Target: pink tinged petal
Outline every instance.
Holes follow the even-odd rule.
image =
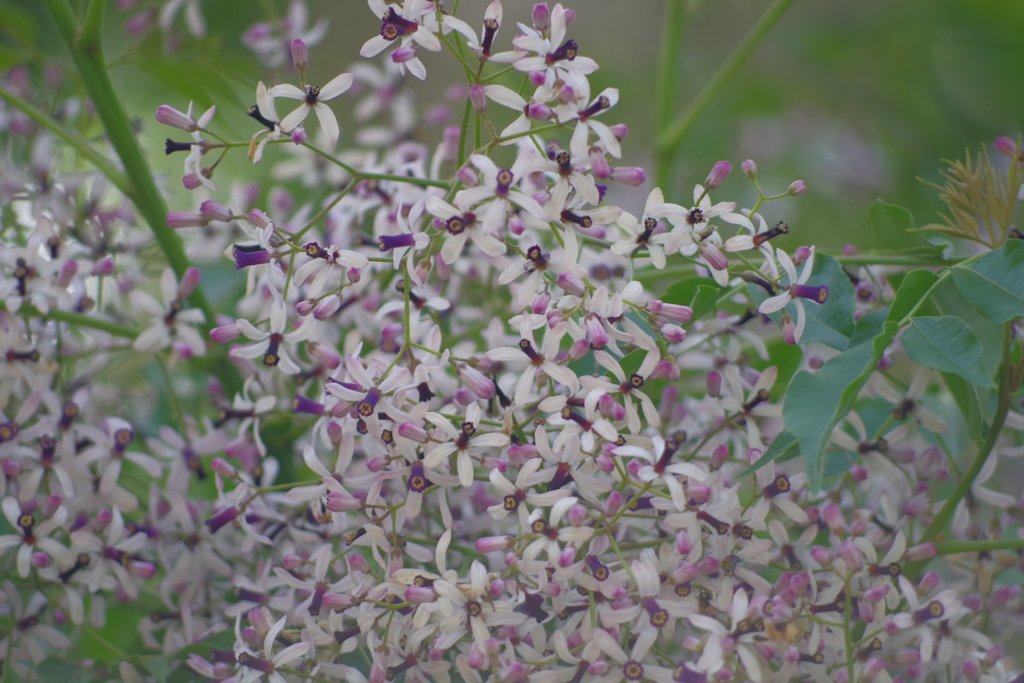
[[[365,57],[374,57],[388,47],[390,43],[378,34],[365,42],[360,50],[360,56]]]
[[[758,309],[760,313],[768,314],[782,310],[788,304],[791,299],[790,295],[787,291],[781,294],[767,299],[761,303]]]
[[[476,246],[487,255],[493,257],[503,255],[506,251],[506,244],[492,234],[482,234],[477,231],[473,231],[472,236],[473,241]]]
[[[352,74],[345,73],[337,76],[320,89],[317,99],[320,101],[329,100],[334,98],[350,89],[354,79]]]
[[[436,35],[435,35],[424,27],[421,24],[412,36],[414,40],[427,50],[437,52],[441,50],[441,45]]]
[[[441,249],[440,256],[443,262],[448,265],[453,265],[461,253],[468,238],[468,231],[465,231],[460,234],[448,237]],[[502,245],[502,253],[504,253],[504,245]]]
[[[327,105],[319,102],[312,106],[316,113],[321,126],[325,134],[332,143],[336,143],[340,135],[340,130],[334,113]]]
[[[300,106],[287,115],[280,123],[281,129],[286,132],[292,132],[297,126],[303,122],[312,108],[304,102]]]
[[[484,87],[484,92],[486,96],[496,103],[511,109],[522,112],[528,102],[514,91],[506,87],[498,85],[490,85]]]
[[[594,179],[590,176],[575,171],[569,175],[569,181],[577,190],[590,204],[597,205],[600,201],[600,195],[597,189]]]
[[[291,84],[282,84],[270,88],[268,92],[269,96],[274,98],[281,97],[298,100],[305,100],[306,96],[305,92],[296,86]]]

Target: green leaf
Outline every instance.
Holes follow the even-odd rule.
[[[207,659],[210,659],[210,651],[215,648],[218,649],[229,650],[233,647],[235,640],[233,632],[229,629],[225,629],[210,636],[205,640],[197,643],[193,643],[181,648],[172,655],[172,659],[179,660],[187,660],[190,654],[197,654]]]
[[[889,310],[888,320],[899,323],[909,314],[930,289],[938,279],[938,275],[931,271],[922,269],[912,271],[905,276],[897,291],[896,296]]]
[[[11,35],[25,44],[35,45],[39,34],[39,24],[35,17],[27,11],[9,2],[0,2],[0,27]],[[22,62],[26,58],[22,57]]]
[[[868,208],[868,216],[873,250],[877,252],[911,254],[944,258],[944,250],[949,243],[937,233],[922,233],[920,229],[915,228],[912,215],[908,210],[898,205],[887,204],[877,199]]]
[[[7,69],[16,65],[24,63],[25,57],[21,52],[5,46],[0,45],[0,71],[6,71]]]
[[[47,683],[81,683],[88,680],[90,675],[90,669],[68,660],[56,657],[49,657],[35,666],[34,673],[43,681]]]
[[[994,386],[992,379],[987,373],[980,357],[980,342],[968,326],[961,319],[951,316],[917,317],[911,319],[910,325],[901,338],[903,347],[914,361],[924,366],[946,372],[953,372],[975,385],[986,387]]]
[[[888,321],[882,324],[882,330],[870,344],[862,344],[830,358],[818,372],[801,371],[795,375],[787,390],[787,398],[783,410],[785,429],[800,441],[800,453],[806,465],[810,490],[817,491],[820,487],[823,470],[821,458],[829,442],[832,429],[849,411],[858,393],[874,370],[880,357],[899,329],[895,322]]]
[[[841,351],[850,347],[850,340],[855,328],[855,292],[849,278],[835,259],[825,254],[816,254],[815,265],[807,284],[813,286],[826,286],[829,290],[828,300],[823,304],[805,301],[803,305],[806,315],[806,324],[801,343],[812,342],[820,342]],[[748,284],[747,291],[755,305],[760,305],[768,296],[762,288],[753,284]],[[785,309],[795,320],[797,316],[796,304],[791,302]],[[768,315],[776,323],[780,323],[781,311]]]
[[[952,269],[954,280],[965,298],[987,319],[995,323],[1002,323],[1015,318],[1024,317],[1024,240],[1011,239],[1002,247],[987,254],[970,265],[958,265]]]
[[[963,418],[967,428],[967,436],[972,439],[981,440],[987,437],[988,430],[984,418],[984,412],[981,406],[976,388],[955,373],[942,371],[941,375],[947,387]]]
[[[842,351],[848,348],[855,328],[855,292],[849,278],[835,259],[825,254],[816,254],[814,268],[807,284],[813,286],[828,286],[829,294],[826,303],[803,302],[807,318],[805,330],[801,339],[801,343],[817,341]],[[795,305],[791,304],[788,308],[795,320]]]
[[[667,303],[689,306],[693,309],[693,318],[698,319],[713,310],[722,291],[713,279],[701,277],[690,277],[678,281],[669,286],[661,300]]]
[[[142,662],[152,675],[156,678],[159,683],[165,683],[170,672],[170,661],[165,657],[157,656],[155,657],[146,657],[142,658]]]
[[[800,443],[796,436],[785,430],[777,435],[768,449],[757,461],[741,473],[738,477],[743,477],[759,469],[774,460],[781,462],[787,461],[800,455]]]
[[[922,315],[938,315],[955,317],[966,323],[980,342],[980,355],[987,375],[994,377],[999,369],[1002,356],[1002,326],[986,319],[964,297],[951,277],[937,285],[927,307],[923,306],[919,311]],[[933,307],[934,312],[926,310]]]
[[[854,332],[850,339],[850,346],[853,347],[869,342],[881,332],[883,323],[888,319],[889,311],[889,306],[875,311],[872,311],[862,316],[857,322],[855,326]]]

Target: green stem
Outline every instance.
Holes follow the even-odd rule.
[[[115,187],[128,197],[130,190],[127,179],[122,172],[101,154],[91,147],[75,133],[59,123],[29,102],[0,85],[0,97],[22,112],[38,125],[49,130],[62,139],[101,171]]]
[[[941,267],[955,265],[965,259],[956,257],[946,260],[932,257],[894,254],[864,254],[850,255],[832,254],[831,256],[844,265],[883,265],[906,266]]]
[[[37,317],[69,323],[76,326],[87,327],[104,331],[116,336],[134,339],[139,336],[140,331],[114,322],[104,320],[88,315],[56,309],[52,309],[44,314],[33,306],[24,303],[19,310],[19,314],[31,317]],[[0,301],[0,310],[7,310],[7,306],[4,301]]]
[[[678,75],[678,63],[688,16],[683,0],[665,0],[665,9],[663,33],[658,65],[656,95],[656,130],[659,135],[665,132],[671,123],[675,96],[675,85]],[[657,154],[655,161],[655,187],[665,187],[669,185],[674,149],[667,149]]]
[[[733,78],[759,43],[794,0],[775,0],[728,58],[720,67],[689,106],[668,128],[659,135],[655,148],[659,154],[674,151],[682,142],[699,117],[707,108],[726,84]]]
[[[953,515],[957,505],[968,492],[991,453],[1001,432],[1011,404],[1015,385],[1019,380],[1016,369],[1011,363],[1012,337],[1011,321],[1003,324],[1002,360],[999,373],[998,404],[989,431],[989,435],[982,444],[977,455],[958,483],[956,487],[920,538],[918,543],[933,542]],[[903,571],[913,578],[921,570],[927,561],[910,562]]]
[[[942,555],[962,553],[977,552],[1000,550],[1013,550],[1024,549],[1024,539],[994,539],[996,540],[973,541],[941,541],[935,543],[937,554]]]
[[[180,278],[190,265],[180,236],[166,225],[167,207],[158,189],[133,131],[131,122],[120,103],[107,70],[102,45],[102,24],[107,0],[90,0],[85,21],[79,28],[71,7],[67,0],[44,0],[55,23],[74,61],[86,90],[104,126],[108,138],[122,162],[128,181],[128,195],[149,225],[169,264]],[[215,313],[201,287],[197,287],[189,298],[192,305],[204,311],[207,326],[215,325]]]

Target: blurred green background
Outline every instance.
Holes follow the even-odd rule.
[[[866,243],[866,208],[876,198],[908,207],[919,224],[934,222],[941,207],[934,190],[917,179],[940,181],[941,158],[957,158],[1002,134],[1016,137],[1024,126],[1024,3],[1020,0],[797,0],[694,127],[677,154],[668,200],[688,204],[691,189],[719,158],[732,161],[737,171],[712,198],[750,204],[756,195],[737,167],[745,157],[756,160],[765,192],[782,191],[793,179],[803,178],[811,189],[804,197],[783,199],[766,208],[768,221],[787,220],[801,243],[814,243],[832,251],[852,242],[864,249],[887,246]],[[243,112],[254,100],[255,82],[297,82],[290,68],[267,74],[240,41],[243,33],[253,22],[279,19],[287,10],[286,0],[203,0],[199,4],[210,31],[201,41],[188,35],[180,15],[171,40],[155,31],[142,40],[124,35],[123,22],[146,3],[127,11],[109,10],[108,59],[126,64],[113,72],[130,114],[140,120],[154,166],[169,179],[171,210],[191,209],[195,199],[180,189],[180,158],[162,156],[162,141],[170,131],[152,121],[153,110],[162,102],[184,109],[192,98],[199,107],[219,105],[213,128],[236,140],[246,139],[259,128]],[[655,73],[665,3],[653,0],[581,0],[566,4],[578,13],[567,34],[602,66],[592,78],[593,93],[609,85],[620,88],[621,100],[602,120],[629,124],[622,164],[646,166],[651,177],[655,111]],[[691,1],[677,84],[677,110],[681,112],[770,4],[767,0]],[[310,0],[310,18],[329,17],[331,24],[327,40],[312,49],[307,82],[322,84],[360,59],[359,46],[379,30],[380,22],[361,0]],[[445,54],[420,53],[429,73],[426,83],[406,78],[424,107],[450,106],[455,124],[461,113],[461,102],[446,99],[447,86],[464,81],[455,61]],[[264,177],[274,162],[290,154],[283,150],[269,151],[263,167],[251,168],[241,151],[230,154],[217,176]],[[509,49],[517,21],[528,22],[533,2],[508,0],[496,49]],[[39,0],[15,0],[15,4],[40,18],[43,54],[64,54]],[[351,93],[331,103],[342,123],[342,148],[355,132],[349,114],[356,100]],[[612,199],[633,212],[640,211],[649,188],[616,188]],[[462,0],[459,15],[478,28],[488,2]],[[420,127],[414,134],[433,148],[440,135],[439,125]],[[221,182],[223,202],[231,183]],[[502,112],[495,118],[502,124],[511,117]]]

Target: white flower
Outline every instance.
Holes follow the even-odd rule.
[[[805,298],[812,300],[819,304],[825,303],[829,293],[828,287],[822,286],[813,287],[805,284],[812,273],[814,262],[814,247],[810,247],[811,254],[808,258],[799,277],[797,277],[796,268],[788,254],[781,249],[776,249],[776,255],[785,272],[789,279],[790,285],[780,286],[781,293],[767,299],[761,303],[758,309],[760,313],[767,314],[782,310],[792,300],[795,304],[798,312],[795,335],[795,340],[799,342],[806,325],[806,317],[804,307],[800,299]]]
[[[254,358],[262,356],[263,365],[269,367],[278,367],[287,374],[296,374],[302,370],[291,358],[282,342],[293,343],[306,340],[312,333],[316,320],[311,316],[306,318],[298,328],[288,333],[284,333],[287,323],[287,314],[286,305],[274,289],[276,295],[270,310],[270,331],[261,331],[246,319],[238,319],[236,324],[241,332],[247,337],[260,343],[233,349],[231,355],[241,358]],[[264,345],[263,341],[270,341]]]
[[[59,542],[49,537],[50,533],[63,525],[68,516],[68,511],[62,504],[50,518],[36,525],[34,516],[30,513],[23,513],[19,502],[14,497],[8,497],[3,500],[2,506],[3,512],[10,525],[17,533],[0,536],[0,557],[9,549],[19,545],[16,560],[18,574],[24,578],[28,577],[31,567],[32,554],[37,551],[45,552],[62,566],[72,565],[72,553]]]
[[[547,331],[541,348],[537,351],[533,328],[546,325],[545,316],[524,314],[520,318],[520,333],[521,337],[518,347],[504,347],[488,351],[487,356],[492,360],[527,363],[527,367],[520,376],[516,388],[514,399],[517,406],[521,408],[526,405],[538,372],[542,370],[551,378],[574,392],[579,388],[579,381],[575,373],[567,367],[555,363],[562,337],[568,332],[568,324],[560,323]]]
[[[161,280],[162,305],[150,296],[139,290],[133,290],[130,295],[132,303],[141,310],[152,315],[146,330],[134,340],[133,347],[137,350],[154,352],[167,348],[176,338],[184,343],[195,356],[203,356],[206,352],[206,346],[201,336],[191,325],[205,322],[205,315],[201,309],[184,309],[184,300],[191,292],[198,280],[198,270],[195,276],[190,275],[179,284],[172,269],[164,270]]]
[[[467,240],[471,238],[474,244],[487,256],[499,256],[507,251],[505,244],[493,234],[486,232],[478,222],[475,213],[457,209],[438,197],[434,196],[427,199],[426,207],[429,212],[444,222],[444,229],[449,235],[441,249],[440,257],[447,264],[452,265],[461,254]]]
[[[280,123],[281,130],[289,134],[305,120],[311,110],[315,110],[323,130],[332,143],[337,143],[340,133],[337,120],[332,110],[323,102],[334,98],[346,92],[352,86],[353,76],[346,73],[337,76],[321,88],[313,85],[306,85],[304,91],[291,84],[283,84],[275,86],[268,91],[271,98],[282,97],[303,101],[299,107],[286,116]]]

